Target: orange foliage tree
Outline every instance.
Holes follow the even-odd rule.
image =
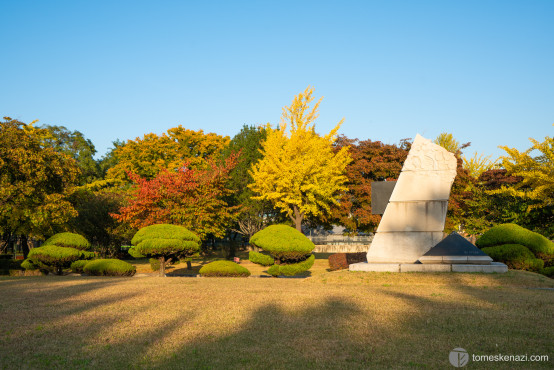
[[[381,219],[381,215],[372,215],[371,210],[371,185],[372,181],[397,180],[411,145],[407,138],[401,141],[399,146],[386,144],[378,141],[351,139],[341,135],[335,144],[337,151],[346,146],[350,147],[350,154],[353,160],[346,168],[346,173],[348,180],[346,184],[348,189],[339,200],[339,204],[332,207],[332,217],[323,221],[345,226],[352,233],[374,231]]]
[[[171,224],[184,226],[204,239],[209,235],[220,238],[224,236],[227,227],[231,221],[235,219],[239,211],[239,207],[228,205],[224,199],[232,192],[225,186],[229,177],[229,173],[236,165],[238,156],[235,154],[228,157],[224,163],[217,164],[212,160],[207,160],[207,168],[200,169],[190,168],[188,162],[177,170],[162,169],[153,179],[144,178],[129,171],[128,175],[135,185],[134,193],[128,204],[120,209],[118,214],[111,214],[117,221],[127,222],[133,227],[137,229],[155,224]]]

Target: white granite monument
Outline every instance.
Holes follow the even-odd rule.
[[[443,233],[451,187],[456,176],[457,160],[454,154],[418,134],[413,143],[385,210],[372,243],[367,253],[367,263],[358,263],[350,265],[350,271],[453,271],[452,264],[459,262],[467,265],[471,261],[458,255],[462,249],[472,255],[471,247],[476,248],[470,244],[461,249],[456,249],[455,255],[442,256],[422,257],[443,240]],[[491,258],[480,256],[479,267],[471,269],[487,272],[504,272],[505,264],[491,264]]]

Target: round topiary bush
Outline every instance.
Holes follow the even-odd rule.
[[[199,272],[202,276],[209,277],[247,277],[251,275],[250,271],[246,268],[237,264],[237,263],[230,261],[215,261],[205,265],[201,268]]]
[[[535,271],[540,271],[544,265],[544,261],[535,257],[535,255],[525,246],[517,244],[506,244],[497,246],[481,248],[483,252],[490,256],[493,260],[505,263],[510,268],[515,269]]]
[[[88,260],[78,260],[72,263],[71,262],[70,269],[75,273],[83,273],[84,271],[83,269],[86,264],[92,261]]]
[[[285,275],[290,276],[298,274],[309,269],[313,264],[315,258],[312,254],[315,245],[304,235],[296,229],[286,225],[271,225],[253,235],[249,242],[269,253],[274,257],[275,263],[268,271],[272,276]]]
[[[249,260],[254,263],[264,266],[270,266],[274,264],[274,258],[268,255],[253,251],[249,251]]]
[[[39,266],[39,268],[43,268],[53,270],[53,272],[59,275],[63,274],[63,269],[69,268],[72,263],[82,258],[83,252],[74,248],[65,247],[61,247],[53,245],[47,245],[37,248],[31,249],[28,255],[28,259],[34,264]]]
[[[549,259],[554,257],[554,243],[543,236],[515,224],[502,224],[491,228],[486,232],[476,241],[476,245],[480,248],[491,247],[506,244],[517,244],[525,246],[537,257],[543,259]]]
[[[67,232],[55,234],[44,242],[43,246],[54,245],[60,247],[65,247],[74,248],[80,250],[90,250],[91,245],[86,238],[78,234]]]
[[[282,260],[295,260],[300,261],[306,259],[312,252],[315,246],[306,236],[297,230],[287,225],[271,225],[253,235],[250,240],[250,243],[260,248],[269,253],[277,259]]]
[[[90,261],[83,267],[83,271],[88,275],[99,276],[132,276],[136,273],[136,268],[132,265],[124,261],[116,259],[99,259]]]
[[[201,242],[199,237],[187,229],[181,226],[165,224],[158,224],[145,227],[141,229],[136,233],[131,242],[134,247],[135,252],[145,256],[158,258],[160,262],[160,276],[165,276],[165,268],[167,260],[174,259],[185,258],[194,255],[199,251]]]

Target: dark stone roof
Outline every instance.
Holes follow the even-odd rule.
[[[488,256],[485,253],[468,241],[463,237],[455,232],[453,232],[423,255],[426,256]]]

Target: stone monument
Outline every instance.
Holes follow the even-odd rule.
[[[454,154],[417,134],[391,195],[371,245],[367,253],[367,263],[358,263],[350,265],[350,271],[452,271],[452,263],[470,264],[466,254],[477,253],[466,244],[450,253],[448,247],[456,244],[450,241],[437,250],[446,256],[440,256],[440,263],[437,255],[422,257],[443,240],[443,235],[450,191],[456,174],[457,160]],[[480,255],[478,271],[491,270],[485,272],[503,272],[505,266],[491,265],[492,259]],[[482,267],[486,265],[490,268]]]

